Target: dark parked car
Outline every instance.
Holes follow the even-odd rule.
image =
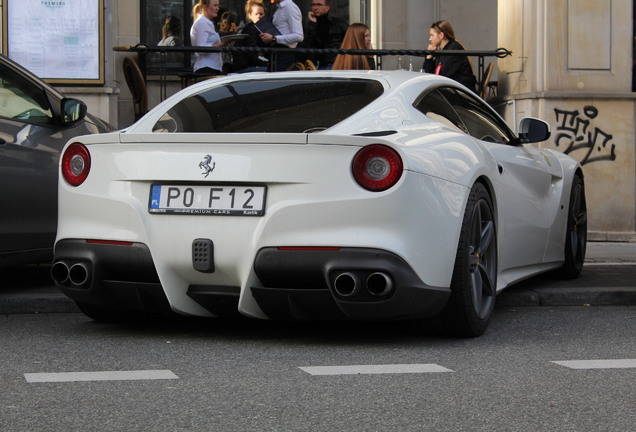
[[[65,97],[56,90],[16,63],[0,54],[0,207],[0,267],[19,264],[45,262],[51,259],[57,224],[57,183],[59,154],[66,142],[75,136],[109,131],[113,129],[109,124],[88,114],[84,103],[78,100]]]

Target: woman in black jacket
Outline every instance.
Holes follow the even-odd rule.
[[[255,24],[265,15],[265,8],[261,0],[247,0],[245,9],[247,21],[238,30],[239,34],[247,35],[245,39],[241,39],[235,42],[234,46],[245,47],[265,47],[268,45],[261,41],[260,34],[261,32]],[[248,51],[244,52],[233,52],[232,57],[232,66],[230,71],[236,73],[241,73],[259,71],[267,71],[268,61],[262,54],[257,51]]]
[[[453,55],[428,55],[423,65],[423,70],[428,73],[433,73],[451,78],[459,82],[473,91],[476,91],[476,79],[467,56],[463,55],[459,56]],[[429,43],[428,50],[464,50],[463,45],[455,39],[453,28],[448,21],[442,20],[432,24],[429,31]]]

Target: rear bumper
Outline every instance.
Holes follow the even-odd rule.
[[[58,242],[55,246],[55,253],[52,270],[53,279],[62,292],[75,301],[104,306],[121,310],[136,310],[161,313],[170,312],[170,306],[162,288],[149,251],[146,245],[138,243],[123,246],[115,244],[90,243],[85,240],[67,239]],[[85,277],[66,277],[57,275],[56,271],[64,275],[63,264],[71,274],[73,268],[81,270],[82,265],[86,270]]]
[[[449,288],[428,286],[423,283],[408,264],[398,256],[384,250],[357,248],[344,248],[333,250],[315,250],[266,248],[259,251],[255,259],[254,270],[263,286],[251,288],[251,292],[263,312],[270,317],[278,319],[344,319],[367,320],[395,320],[433,316],[439,313],[446,303],[450,294]]]
[[[239,286],[231,286],[190,284],[187,292],[188,297],[214,315],[230,315],[240,312],[240,296],[252,296],[258,306],[267,317],[285,320],[397,320],[433,316],[439,313],[446,303],[450,294],[449,288],[429,286],[423,283],[410,266],[399,256],[384,250],[361,248],[336,248],[320,249],[267,247],[259,250],[254,261],[253,270],[256,277],[246,278],[253,282],[242,294]],[[163,313],[172,309],[162,286],[148,247],[140,242],[123,245],[65,238],[56,244],[54,263],[52,268],[53,278],[64,294],[77,301],[122,310],[134,310]],[[197,272],[197,263],[194,259],[192,272]]]

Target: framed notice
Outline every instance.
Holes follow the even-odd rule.
[[[72,84],[104,84],[104,55],[103,0],[4,0],[3,17],[3,53],[49,83]]]

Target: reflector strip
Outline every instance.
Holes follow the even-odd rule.
[[[340,247],[278,247],[278,250],[285,251],[337,251],[341,249]]]
[[[553,363],[573,369],[609,369],[632,368],[636,368],[636,359],[608,359],[604,360],[581,360],[559,361],[551,361]]]
[[[176,375],[168,370],[140,370],[138,371],[112,371],[90,372],[74,372],[52,373],[28,373],[24,374],[27,383],[67,382],[98,381],[146,380],[179,379]]]
[[[86,242],[92,244],[107,244],[114,245],[129,246],[133,245],[134,242],[122,241],[106,240],[88,239],[87,239]]]
[[[418,373],[437,373],[454,372],[444,367],[434,364],[394,364],[392,365],[361,365],[339,366],[300,367],[300,369],[312,375],[347,375],[370,374],[395,374]]]

